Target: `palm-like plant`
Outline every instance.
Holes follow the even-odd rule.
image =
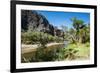
[[[73,60],[77,58],[76,53],[79,51],[74,49],[73,49],[69,48],[71,49],[64,49],[66,50],[65,54],[65,58],[68,60]]]
[[[85,23],[84,25],[84,21],[82,20],[80,20],[75,17],[70,20],[73,22],[73,27],[75,28],[76,32],[76,39],[79,40],[77,41],[81,43],[84,38],[86,34],[87,29]]]

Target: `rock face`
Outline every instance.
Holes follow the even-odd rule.
[[[47,19],[41,14],[37,13],[36,11],[28,10],[21,10],[21,25],[22,31],[36,31],[45,32],[50,34],[54,36],[54,35],[59,36],[61,36],[63,32],[62,30],[56,28],[52,25],[51,25]]]

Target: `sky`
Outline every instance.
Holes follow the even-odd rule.
[[[80,19],[84,21],[86,25],[87,24],[90,23],[90,13],[74,12],[60,12],[56,11],[58,12],[54,11],[36,11],[40,14],[41,14],[46,17],[46,18],[49,22],[51,24],[54,26],[58,27],[60,30],[61,26],[61,25],[66,26],[69,28],[72,28],[73,27],[72,24],[71,18],[73,17],[77,17],[77,19]]]

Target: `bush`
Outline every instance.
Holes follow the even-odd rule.
[[[38,32],[34,31],[35,32],[22,32],[21,35],[21,39],[22,43],[27,44],[32,44],[39,43],[42,44],[40,43],[44,44],[52,42],[61,42],[63,40],[61,38],[52,36],[52,35],[42,32]]]
[[[22,43],[27,44],[33,44],[34,42],[37,43],[39,41],[40,37],[38,36],[40,36],[38,32],[33,32],[35,33],[31,32],[22,32],[21,37],[22,41],[21,39]],[[28,42],[30,43],[27,43]]]
[[[90,47],[90,43],[88,42],[84,45],[86,45],[86,47]]]
[[[46,51],[42,49],[38,48],[40,49],[36,52],[35,57],[32,57],[30,61],[31,62],[38,62],[51,61],[57,61],[58,60],[59,61],[64,59],[63,52],[64,51],[60,50],[57,52],[58,51],[54,49],[52,50]]]
[[[68,49],[66,49],[66,54],[65,55],[66,59],[71,60],[73,60],[77,58],[76,53],[79,51],[71,48]]]

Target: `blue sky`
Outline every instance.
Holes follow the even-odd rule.
[[[83,20],[86,24],[90,23],[90,14],[89,13],[75,12],[60,12],[56,11],[58,12],[54,11],[36,11],[39,13],[45,16],[49,22],[51,24],[58,27],[59,29],[61,26],[62,25],[69,27],[67,28],[72,28],[72,21],[70,19],[73,17],[77,17],[77,19],[79,19]]]

